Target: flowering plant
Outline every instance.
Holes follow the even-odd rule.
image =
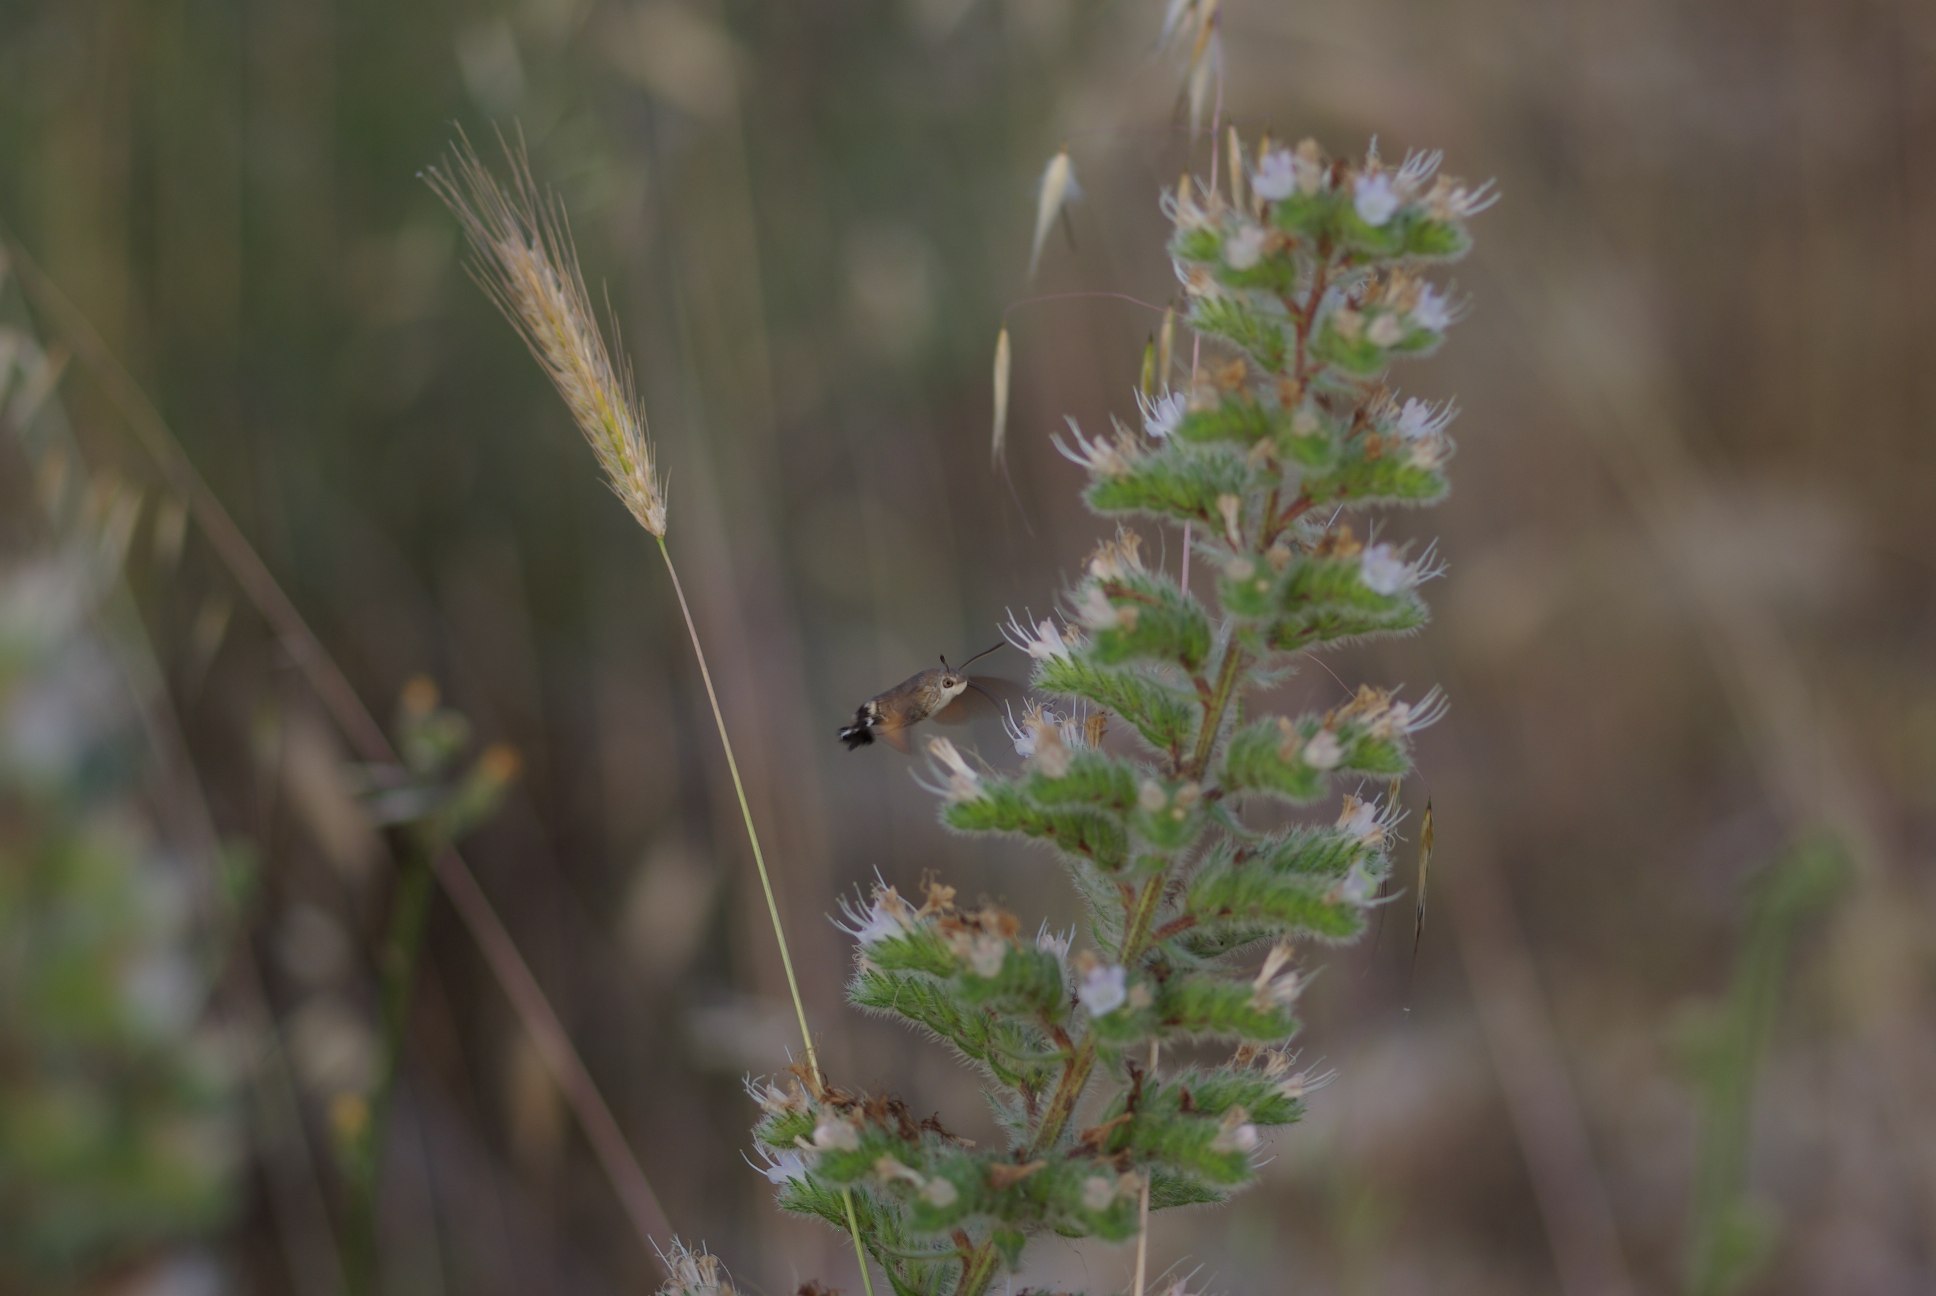
[[[1436,690],[1408,700],[1368,686],[1341,707],[1300,715],[1253,714],[1250,701],[1309,652],[1422,627],[1429,613],[1418,587],[1443,570],[1436,557],[1353,529],[1369,509],[1432,504],[1446,493],[1453,406],[1400,397],[1383,380],[1393,360],[1435,349],[1462,308],[1422,272],[1466,252],[1469,221],[1493,196],[1438,174],[1438,154],[1350,162],[1263,142],[1248,174],[1236,158],[1230,195],[1190,180],[1163,199],[1190,329],[1217,348],[1172,389],[1163,364],[1138,396],[1139,424],[1088,434],[1073,421],[1058,448],[1088,474],[1083,498],[1098,515],[1181,528],[1214,593],[1145,562],[1140,535],[1123,525],[1097,548],[1066,597],[1066,617],[1011,618],[1007,637],[1030,657],[1037,700],[1009,722],[1019,766],[972,761],[945,738],[927,744],[944,823],[960,832],[1008,834],[1050,846],[1086,905],[1082,946],[993,907],[967,909],[940,883],[912,899],[883,884],[845,914],[858,948],[850,999],[931,1033],[981,1072],[1007,1142],[978,1147],[894,1099],[844,1092],[807,1070],[751,1086],[763,1114],[753,1134],[783,1206],[856,1231],[898,1294],[979,1296],[1039,1232],[1122,1240],[1137,1233],[1148,1210],[1221,1200],[1254,1179],[1263,1129],[1298,1120],[1308,1094],[1330,1078],[1296,1065],[1297,943],[1357,938],[1388,874],[1398,803],[1347,792],[1333,822],[1294,823],[1281,810],[1317,802],[1338,779],[1397,781],[1411,769],[1411,736],[1444,713]],[[1164,1069],[1160,1050],[1188,1048],[1204,1062]]]

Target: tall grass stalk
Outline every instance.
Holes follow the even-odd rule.
[[[500,184],[461,135],[448,171],[432,168],[425,178],[463,225],[475,256],[470,268],[474,279],[512,323],[551,380],[590,445],[613,492],[658,544],[697,660],[750,845],[802,1039],[811,1084],[818,1094],[824,1085],[773,887],[702,643],[666,540],[667,512],[664,482],[656,469],[631,368],[609,348],[590,303],[561,202],[537,188],[522,150],[503,144],[511,179],[508,188]],[[851,1192],[842,1190],[845,1218],[867,1296],[874,1292]]]
[[[716,728],[728,766],[765,901],[804,1048],[807,1067],[816,1090],[825,1087],[772,884],[721,708],[698,631],[663,534],[655,536],[667,569],[697,661]],[[872,1284],[851,1191],[842,1192],[846,1220],[865,1292],[873,1296]]]

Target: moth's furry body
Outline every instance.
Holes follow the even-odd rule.
[[[899,732],[930,717],[961,695],[970,686],[965,676],[944,666],[923,671],[862,704],[856,711],[853,721],[839,730],[839,736],[850,750],[870,744],[880,737],[898,736]]]
[[[902,751],[907,750],[906,730],[946,708],[970,688],[977,688],[962,668],[950,667],[943,657],[941,666],[924,670],[861,704],[852,721],[838,730],[838,737],[850,751],[882,739]],[[990,648],[970,659],[964,666],[996,649]]]

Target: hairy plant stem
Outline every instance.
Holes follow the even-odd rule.
[[[377,1289],[377,1226],[381,1166],[428,915],[434,877],[429,862],[437,846],[412,833],[407,848],[398,855],[398,876],[385,943],[380,955],[381,1037],[377,1081],[350,1162],[348,1178],[352,1199],[345,1258],[347,1278],[353,1292],[370,1293]]]
[[[655,536],[675,593],[696,658],[738,802],[803,1043],[810,1079],[816,1092],[822,1088],[823,1080],[775,895],[742,780],[697,628],[663,535]],[[873,1296],[872,1282],[851,1189],[841,1189],[849,1231],[866,1296]]]
[[[1242,651],[1233,643],[1226,647],[1218,678],[1198,736],[1191,759],[1182,772],[1191,780],[1200,780],[1203,776],[1244,664]]]
[[[1097,1045],[1093,1034],[1085,1038],[1067,1064],[1042,1121],[1021,1160],[1029,1161],[1054,1148],[1085,1091],[1097,1058]],[[1168,868],[1149,877],[1132,903],[1121,952],[1122,963],[1131,965],[1150,943],[1154,919],[1169,878]],[[965,1260],[963,1277],[952,1296],[983,1296],[995,1276],[1000,1256],[991,1238],[981,1243]]]

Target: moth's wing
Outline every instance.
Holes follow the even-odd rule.
[[[980,674],[970,677],[970,687],[931,716],[931,721],[946,725],[964,724],[978,715],[991,713],[1000,714],[1012,709],[1018,712],[1026,697],[1024,685],[1005,677]]]
[[[972,677],[972,683],[980,690],[985,700],[995,705],[997,709],[1012,708],[1018,712],[1027,699],[1028,691],[1027,683],[1004,675],[980,674]]]
[[[903,755],[910,754],[910,745],[907,726],[882,724],[875,727],[873,731],[876,738],[892,747]]]
[[[973,716],[973,704],[970,700],[974,695],[970,692],[961,695],[952,700],[928,717],[928,721],[936,724],[953,727],[967,723]]]

